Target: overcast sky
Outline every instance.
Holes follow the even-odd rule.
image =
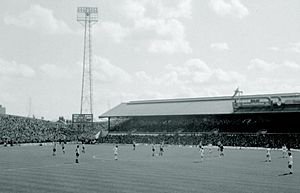
[[[24,116],[31,114],[51,120],[57,119],[60,115],[70,118],[72,113],[78,113],[80,109],[81,76],[83,51],[83,28],[76,20],[76,7],[81,6],[96,6],[99,11],[99,22],[93,26],[94,114],[99,115],[122,102],[133,100],[212,96],[231,95],[237,86],[246,94],[300,92],[300,0],[136,0],[99,0],[95,1],[65,0],[35,0],[0,0],[0,103],[7,108],[7,113]]]

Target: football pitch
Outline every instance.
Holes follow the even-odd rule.
[[[152,157],[151,146],[138,145],[134,152],[131,145],[119,145],[119,160],[115,161],[113,153],[114,144],[86,145],[86,153],[80,153],[79,164],[75,164],[75,144],[66,144],[66,154],[62,155],[61,146],[57,145],[58,150],[56,156],[52,156],[52,146],[26,146],[0,147],[0,192],[12,193],[17,192],[40,193],[44,192],[75,193],[97,192],[110,193],[139,193],[162,192],[166,193],[183,192],[206,192],[210,193],[223,192],[237,193],[264,192],[278,192],[283,193],[300,192],[300,168],[299,160],[300,152],[292,152],[294,159],[294,174],[288,175],[287,159],[281,157],[282,151],[271,150],[272,162],[265,162],[266,150],[224,149],[225,157],[219,158],[216,148],[210,154],[206,149],[204,159],[201,163],[199,149],[190,147],[166,146],[164,155]]]

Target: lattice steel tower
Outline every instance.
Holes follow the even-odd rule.
[[[78,7],[77,10],[77,21],[84,26],[84,41],[83,62],[82,80],[81,99],[80,114],[86,113],[93,114],[93,87],[92,66],[92,30],[92,25],[96,23],[98,20],[98,8],[96,7]]]

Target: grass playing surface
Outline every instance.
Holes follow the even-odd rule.
[[[138,193],[163,192],[169,193],[180,192],[228,192],[232,193],[243,192],[278,192],[283,193],[300,192],[299,152],[293,152],[294,162],[294,174],[288,176],[287,159],[281,158],[281,151],[271,151],[272,162],[264,162],[266,150],[236,150],[224,149],[225,157],[219,158],[216,148],[211,154],[206,151],[204,161],[200,162],[200,154],[197,148],[172,146],[166,147],[163,157],[151,157],[151,146],[139,145],[134,152],[131,145],[119,145],[119,160],[115,162],[113,154],[113,145],[108,144],[92,145],[86,145],[86,154],[81,153],[79,164],[75,164],[75,145],[67,145],[66,146],[66,154],[62,155],[61,146],[57,145],[57,155],[52,157],[52,146],[28,146],[0,147],[0,191],[9,193],[18,192],[38,193],[47,192],[76,192],[80,193],[93,192],[113,193],[118,192]]]

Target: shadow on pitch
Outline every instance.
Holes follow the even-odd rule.
[[[65,165],[73,164],[73,162],[64,162]]]
[[[290,173],[282,173],[284,174],[280,174],[277,176],[281,176],[292,175]]]
[[[202,163],[204,161],[193,161],[193,163]]]
[[[281,157],[283,156],[277,158],[281,159],[286,159],[286,157]]]
[[[272,161],[264,160],[262,160],[258,162],[272,163]]]

